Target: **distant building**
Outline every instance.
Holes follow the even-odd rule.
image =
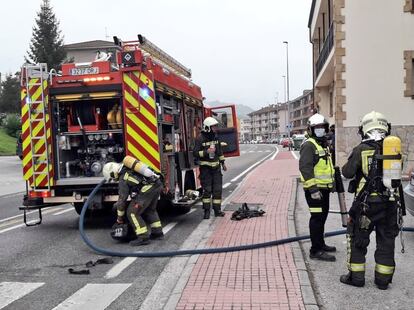
[[[279,121],[280,119],[279,111],[284,111],[281,104],[272,104],[255,111],[248,114],[251,120],[251,132],[253,140],[264,141],[269,141],[276,138],[280,137],[281,133]]]
[[[248,141],[252,140],[252,127],[251,120],[250,118],[240,119],[240,126],[239,137],[239,141]]]
[[[313,97],[313,91],[309,90],[304,90],[303,95],[289,102],[290,106],[290,121],[292,125],[291,134],[303,134],[307,127],[308,118],[314,114]]]
[[[367,113],[373,110],[383,113],[392,124],[392,133],[400,137],[403,143],[403,151],[404,167],[406,171],[414,168],[414,42],[414,0],[384,1],[372,0],[356,1],[334,0],[312,0],[308,25],[313,51],[313,75],[315,104],[319,112],[328,117],[330,122],[336,125],[336,156],[338,164],[342,165],[353,147],[362,140],[357,134],[361,118]]]
[[[67,54],[67,59],[72,60],[77,63],[90,62],[94,60],[97,53],[99,51],[101,52],[112,53],[112,62],[116,63],[115,60],[116,50],[120,51],[120,47],[115,45],[114,42],[101,40],[94,40],[92,41],[88,41],[76,43],[68,44],[64,45],[64,49],[66,50]]]

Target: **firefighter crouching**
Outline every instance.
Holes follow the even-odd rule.
[[[203,129],[200,135],[196,140],[193,152],[194,156],[200,167],[200,179],[203,192],[202,200],[204,212],[204,219],[210,219],[210,214],[211,204],[212,204],[215,216],[221,217],[226,214],[221,210],[222,194],[222,177],[221,166],[225,172],[227,169],[223,155],[221,142],[215,134],[215,129],[218,123],[218,121],[212,117],[207,117],[203,123]]]
[[[336,252],[336,247],[325,245],[324,236],[324,228],[329,210],[329,199],[330,194],[333,190],[334,178],[334,170],[329,151],[329,147],[326,136],[329,129],[329,125],[322,114],[315,114],[308,119],[308,131],[309,137],[302,145],[300,151],[299,168],[304,189],[306,201],[307,201],[311,215],[309,225],[311,241],[310,258],[325,261],[335,261],[336,257],[326,252]]]
[[[355,198],[349,213],[350,217],[347,230],[348,255],[347,260],[348,274],[340,276],[340,281],[346,284],[361,287],[365,285],[365,258],[370,240],[370,235],[374,228],[376,233],[375,270],[375,283],[379,289],[387,289],[392,280],[395,268],[394,254],[395,244],[395,239],[399,231],[397,219],[398,207],[399,198],[395,191],[401,184],[401,156],[391,155],[386,147],[391,141],[393,150],[401,150],[401,143],[398,137],[389,136],[390,126],[383,114],[373,111],[363,116],[359,132],[362,137],[362,142],[354,148],[347,162],[342,169],[342,174],[347,178],[353,178],[348,191],[355,192]],[[391,160],[394,171],[388,170],[386,159]],[[394,173],[394,178],[386,173],[390,172]]]
[[[117,221],[113,228],[112,237],[120,239],[127,239],[128,224],[125,219],[125,215],[137,239],[130,241],[130,245],[135,246],[145,245],[149,243],[151,239],[159,239],[163,237],[162,226],[156,208],[159,196],[162,190],[163,185],[159,176],[150,169],[144,164],[130,156],[126,156],[122,163],[111,162],[106,164],[103,169],[103,175],[107,180],[114,179],[119,181],[118,189],[119,199],[114,205],[117,210]],[[148,232],[147,223],[151,229],[151,233]],[[126,201],[131,195],[131,202]]]

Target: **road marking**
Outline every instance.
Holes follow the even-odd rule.
[[[33,283],[13,282],[0,282],[0,310],[15,301],[30,293],[40,287],[46,283]]]
[[[193,207],[187,214],[187,215],[192,213],[196,211],[195,207],[194,209]]]
[[[26,225],[26,224],[22,223],[24,224],[20,224],[6,228],[7,229],[0,230],[0,234],[16,229],[22,227]],[[47,210],[46,212],[42,212],[42,214],[48,214],[54,212],[55,210],[51,209],[53,210]],[[31,220],[33,221],[29,221],[28,224],[32,224],[38,221],[36,220]],[[0,227],[3,226],[3,227],[8,225],[11,223],[6,223],[0,226]],[[17,222],[16,220],[15,222]]]
[[[138,258],[136,257],[127,257],[123,259],[109,270],[104,277],[106,279],[111,279],[116,277],[130,265]],[[163,227],[163,233],[166,234],[177,225],[177,222],[172,222]],[[195,211],[195,209],[192,209],[191,211],[186,214],[188,214]]]
[[[54,310],[64,310],[97,309],[104,309],[107,307],[122,294],[125,290],[129,288],[131,284],[88,284],[86,285],[53,309]]]
[[[255,151],[249,151],[249,153],[255,153]]]
[[[272,156],[271,160],[274,160],[277,155],[279,151],[279,149],[276,145],[276,151],[274,155]]]
[[[231,182],[235,182],[236,181],[248,172],[261,163],[267,159],[271,156],[272,156],[272,153],[268,155],[245,170],[237,176],[231,180]],[[276,154],[271,158],[273,159],[276,155],[278,151],[278,149],[276,146]]]
[[[0,223],[16,218],[21,217],[23,217],[23,214],[17,214],[19,215],[12,216],[8,218],[2,219],[1,218]],[[37,210],[33,210],[35,211],[30,211],[26,213],[28,215],[39,211]],[[41,210],[46,210],[52,208],[50,207],[46,207],[48,208],[44,208]]]
[[[229,183],[224,184],[222,188],[224,189],[231,185],[230,181]]]
[[[295,159],[299,159],[295,152],[296,151],[291,151],[291,152]]]
[[[56,213],[54,214],[52,215],[57,216],[68,212],[72,212],[76,209],[72,208],[70,208]]]

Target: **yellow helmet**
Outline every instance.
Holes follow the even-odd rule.
[[[390,126],[385,116],[381,113],[374,111],[372,111],[364,116],[361,121],[360,130],[360,131],[364,137],[369,131],[370,131],[374,129],[382,130],[389,134]]]

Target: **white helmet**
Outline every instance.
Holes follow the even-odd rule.
[[[208,117],[204,120],[203,125],[203,129],[205,132],[209,132],[211,131],[211,127],[217,125],[218,123],[218,121],[214,118],[212,117]]]
[[[313,135],[315,135],[314,130],[315,126],[319,125],[323,125],[325,129],[325,133],[328,133],[329,129],[329,124],[328,122],[323,115],[317,113],[313,115],[308,119],[308,132],[312,134]]]
[[[381,113],[374,111],[372,111],[364,116],[361,121],[360,129],[360,133],[364,136],[369,132],[374,129],[381,130],[389,134],[390,126],[385,116]]]
[[[105,164],[102,171],[103,173],[104,178],[108,181],[111,179],[118,179],[119,175],[120,172],[123,166],[123,163],[109,162]]]

